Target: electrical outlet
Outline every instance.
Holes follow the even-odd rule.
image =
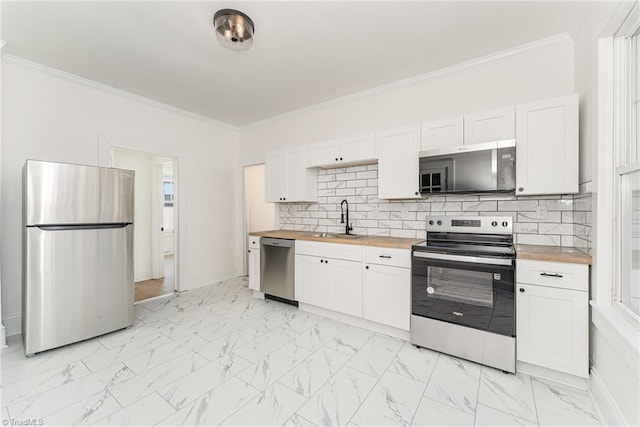
[[[548,218],[548,210],[546,206],[537,206],[536,209],[536,215],[537,219],[542,220],[547,220]]]

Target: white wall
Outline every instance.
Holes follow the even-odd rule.
[[[119,149],[115,149],[113,153],[112,163],[113,167],[135,171],[134,224],[134,282],[152,279],[152,221],[151,217],[152,203],[151,197],[152,191],[152,155],[144,152]]]
[[[245,204],[246,226],[247,232],[261,231],[270,230],[275,228],[275,207],[273,203],[266,203],[265,167],[264,163],[259,165],[248,166],[244,168],[244,182]]]
[[[399,82],[393,85],[331,102],[321,106],[241,128],[240,133],[240,161],[260,161],[264,159],[264,153],[276,149],[306,144],[339,137],[356,135],[372,131],[473,112],[477,112],[503,106],[542,99],[574,92],[574,52],[572,40],[566,35],[534,46],[497,55],[485,61],[479,61],[466,67],[455,67],[406,82]]]
[[[20,332],[21,295],[21,168],[27,158],[90,164],[108,164],[108,146],[106,157],[99,141],[123,141],[130,148],[179,157],[178,169],[180,194],[179,221],[180,226],[178,272],[181,291],[239,275],[239,253],[238,170],[238,151],[237,130],[174,111],[120,92],[35,67],[5,56],[2,71],[2,173],[1,226],[3,231],[2,248],[2,311],[9,334]]]

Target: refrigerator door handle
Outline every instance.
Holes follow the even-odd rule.
[[[124,228],[131,223],[114,223],[112,224],[94,224],[72,225],[59,225],[37,226],[37,227],[45,231],[53,231],[76,230],[82,230],[105,229],[115,229]]]

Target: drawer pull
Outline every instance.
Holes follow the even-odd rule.
[[[379,258],[391,259],[392,257],[388,255],[379,255]]]
[[[539,274],[542,276],[550,277],[561,278],[564,276],[556,273],[548,273],[544,272]]]

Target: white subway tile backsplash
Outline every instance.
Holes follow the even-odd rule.
[[[574,224],[562,223],[540,223],[538,227],[540,234],[548,234],[569,235],[574,235]]]
[[[431,212],[435,213],[448,212],[462,212],[462,202],[432,202],[431,205]]]
[[[338,174],[336,176],[336,180],[340,181],[344,181],[351,180],[355,179],[356,174],[352,172],[348,173],[344,173]]]
[[[387,228],[402,229],[402,221],[400,220],[379,220],[378,223],[378,227],[383,228]]]
[[[356,174],[356,179],[360,180],[361,179],[374,179],[378,177],[378,175],[377,170],[372,170],[374,171],[358,172]]]
[[[538,224],[536,223],[519,223],[515,222],[517,223],[513,223],[513,229],[514,233],[519,234],[519,233],[530,234],[538,234]]]
[[[538,219],[536,212],[517,212],[517,222],[535,222],[539,223],[544,222],[562,222],[561,212],[547,212],[547,219]]]
[[[494,212],[497,211],[497,203],[499,202],[493,201],[468,201],[466,202],[462,202],[462,211],[466,212],[473,211],[490,211]]]
[[[538,204],[538,200],[512,200],[510,201],[498,201],[498,211],[536,211]]]
[[[561,246],[575,246],[589,251],[591,247],[592,219],[592,202],[590,193],[573,196],[561,196],[517,197],[512,194],[493,194],[429,195],[417,200],[378,200],[377,164],[363,166],[319,170],[318,181],[318,203],[302,203],[280,204],[280,228],[293,230],[323,232],[344,232],[344,224],[340,224],[340,203],[344,198],[349,202],[350,220],[354,227],[354,233],[381,236],[426,238],[425,226],[427,217],[434,215],[490,216],[509,216],[513,218],[516,243]],[[536,208],[544,205],[547,209],[547,218],[538,220]]]
[[[516,235],[516,240],[518,244],[542,245],[551,246],[561,246],[561,236],[557,235],[523,234]]]
[[[573,199],[562,199],[560,200],[540,200],[539,203],[540,206],[546,206],[549,211],[569,211],[573,210]]]

